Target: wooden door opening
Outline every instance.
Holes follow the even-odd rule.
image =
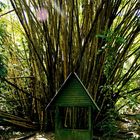
[[[73,106],[75,107],[59,107],[59,111],[61,128],[68,129],[85,129],[85,130],[89,129],[89,108],[87,107],[77,107]]]

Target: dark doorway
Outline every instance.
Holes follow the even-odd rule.
[[[61,127],[67,129],[89,129],[89,108],[87,107],[59,107],[59,116],[60,114]]]

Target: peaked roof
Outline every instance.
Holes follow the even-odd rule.
[[[61,90],[69,79],[72,77],[76,78],[81,85],[85,91],[89,98],[89,101],[90,99],[92,103],[99,111],[100,109],[99,108],[91,96],[88,91],[83,84],[76,73],[74,72],[70,73],[69,75],[60,88],[53,98],[52,98],[50,102],[47,106],[46,109],[48,108],[57,97],[57,96],[62,93],[60,92]]]

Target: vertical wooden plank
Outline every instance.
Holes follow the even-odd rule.
[[[91,118],[92,114],[92,109],[90,105],[88,110],[89,112],[88,111],[89,115],[89,127],[90,139],[92,139],[92,134],[93,136],[92,132],[93,134],[92,130],[93,126],[91,125],[93,125],[92,120],[92,116]]]
[[[58,126],[59,120],[60,122],[58,115],[59,117],[59,110],[58,106],[56,106],[55,115],[55,139],[57,140],[58,139],[58,135],[59,131],[58,133],[59,129]]]

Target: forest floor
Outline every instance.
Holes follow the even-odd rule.
[[[54,140],[54,133],[51,132],[47,133],[38,133],[38,132],[32,135],[31,133],[24,134],[24,136],[19,136],[8,139],[11,140]],[[93,140],[140,140],[139,134],[138,136],[135,132],[129,132],[125,133],[127,132],[122,132],[115,135],[116,136],[106,137],[102,137],[98,135],[99,136],[94,136]],[[7,140],[5,139],[0,139],[1,140]],[[29,138],[27,137],[30,136]]]
[[[117,134],[110,137],[101,137],[100,134],[98,136],[94,136],[93,140],[140,140],[140,122],[136,120],[131,117],[127,117],[127,119],[125,116],[125,122],[119,121],[118,122],[118,128],[119,128],[117,133],[115,133]],[[7,131],[3,130],[4,133],[0,133],[0,140],[54,140],[54,133],[50,132],[45,133],[37,132],[24,132],[14,131],[10,131],[10,134],[8,129],[7,127]],[[9,133],[6,133],[7,132]]]
[[[47,133],[38,133],[40,132],[35,133],[31,133],[27,132],[29,133],[25,132],[27,133],[22,134],[24,133],[20,134],[11,136],[13,137],[6,138],[2,136],[0,136],[0,140],[54,140],[54,133],[51,132]],[[106,137],[102,137],[98,135],[99,136],[94,136],[93,140],[140,140],[140,136],[135,132],[122,132],[115,135],[116,136]]]

